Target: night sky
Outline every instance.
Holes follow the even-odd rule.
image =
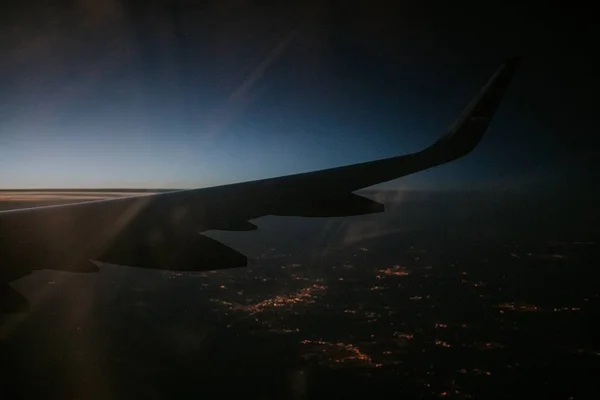
[[[524,55],[524,62],[481,145],[465,159],[387,184],[395,188],[516,190],[593,185],[598,141],[594,95],[597,91],[593,12],[568,6],[496,2],[400,2],[392,7],[383,1],[217,1],[213,2],[163,1],[78,0],[29,5],[2,6],[0,20],[0,188],[169,188],[200,187],[295,173],[382,158],[418,150],[441,136],[471,97],[507,56]]]

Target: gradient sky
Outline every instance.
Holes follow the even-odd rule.
[[[421,149],[440,136],[474,94],[506,57],[520,53],[526,59],[480,147],[463,160],[393,182],[386,187],[506,190],[593,182],[598,140],[593,96],[599,89],[592,57],[595,25],[589,11],[548,5],[542,9],[527,4],[420,2],[390,6],[384,1],[345,2],[327,1],[278,2],[272,1],[158,1],[80,0],[25,8],[20,1],[2,11],[0,57],[0,188],[154,188],[199,187],[295,173],[392,156]]]

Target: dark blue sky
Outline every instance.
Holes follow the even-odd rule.
[[[591,55],[594,24],[587,10],[550,6],[543,9],[525,5],[429,2],[391,6],[386,2],[315,2],[224,1],[212,2],[173,1],[132,2],[105,0],[100,1],[56,2],[54,6],[8,7],[3,16],[0,73],[0,188],[104,187],[198,187],[295,173],[386,157],[421,149],[442,134],[476,91],[508,55],[523,54],[526,59],[480,147],[465,159],[391,183],[393,187],[460,189],[513,189],[584,184],[590,180],[598,143],[592,98],[599,88]]]

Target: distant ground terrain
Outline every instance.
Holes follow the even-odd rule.
[[[371,192],[362,194],[389,204],[386,213],[358,217],[322,219],[264,217],[256,221],[260,229],[246,233],[212,232],[208,234],[248,255],[252,262],[249,268],[190,274],[103,265],[97,274],[75,274],[39,271],[12,284],[32,302],[31,312],[0,319],[1,388],[8,394],[28,398],[191,398],[236,395],[251,398],[295,399],[358,398],[518,398],[585,398],[595,387],[595,377],[600,364],[597,322],[600,312],[599,270],[600,242],[593,208],[581,206],[579,210],[549,201],[481,193]],[[2,203],[10,206],[128,195],[134,191],[4,191]]]

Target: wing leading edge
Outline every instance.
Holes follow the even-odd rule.
[[[95,260],[141,267],[178,270],[209,270],[247,265],[247,258],[226,246],[199,238],[198,232],[213,230],[249,231],[257,228],[247,221],[266,215],[321,217],[365,214],[383,211],[383,205],[351,193],[357,190],[404,176],[458,159],[472,151],[482,138],[519,64],[519,57],[505,61],[470,103],[445,135],[430,146],[418,152],[386,159],[300,174],[200,189],[173,191],[141,196],[0,212],[0,285],[38,269],[49,269],[88,272],[97,271],[88,260]]]
[[[504,62],[475,97],[464,110],[446,134],[430,146],[416,153],[342,167],[291,176],[306,179],[312,175],[322,183],[325,179],[328,185],[332,185],[340,191],[354,191],[398,178],[461,158],[471,152],[481,140],[513,77],[520,62],[520,57],[513,57]],[[275,180],[285,179],[289,177],[282,177]]]

